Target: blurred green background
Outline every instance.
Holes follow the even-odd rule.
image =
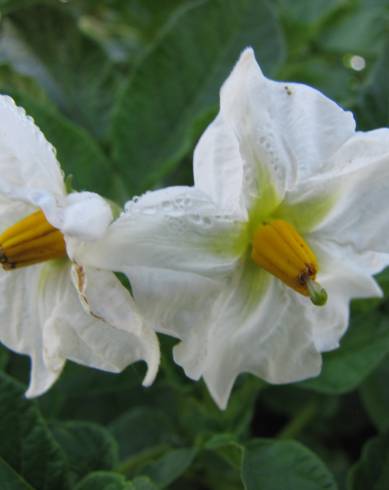
[[[218,90],[244,47],[251,45],[266,75],[274,79],[307,82],[355,113],[359,130],[366,130],[389,125],[389,2],[385,0],[161,0],[0,0],[0,91],[9,94],[30,113],[55,147],[66,174],[74,174],[74,188],[93,190],[121,203],[146,190],[171,185],[192,183],[191,155],[196,141],[218,109]],[[386,299],[353,302],[351,325],[338,350],[325,355],[324,370],[319,378],[290,386],[269,386],[251,376],[240,376],[226,412],[218,411],[202,383],[189,382],[171,359],[172,340],[162,336],[162,367],[156,383],[148,390],[140,387],[144,367],[137,364],[119,375],[110,375],[68,363],[61,380],[38,401],[26,401],[22,395],[28,378],[29,360],[0,348],[0,489],[11,490],[153,490],[167,488],[175,490],[334,490],[384,490],[389,488],[389,303]],[[389,274],[384,272],[377,279],[389,294]]]

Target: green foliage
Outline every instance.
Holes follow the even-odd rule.
[[[133,490],[133,487],[130,482],[126,481],[125,477],[113,472],[105,472],[101,471],[92,473],[86,477],[76,486],[75,490]]]
[[[158,488],[149,478],[145,477],[141,477],[134,479],[131,483],[131,489],[136,490],[158,490]]]
[[[234,472],[239,472],[242,464],[243,451],[244,449],[243,445],[238,442],[236,436],[232,434],[216,434],[209,439],[204,446],[204,449],[214,452],[223,462],[227,463],[229,470],[233,469]]]
[[[166,488],[189,468],[193,461],[197,452],[195,448],[182,448],[168,451],[160,458],[144,467],[141,471],[142,475],[147,475],[161,488]]]
[[[285,19],[285,21],[291,24],[302,25],[307,28],[312,29],[318,29],[320,25],[331,15],[339,11],[342,6],[346,4],[347,0],[317,0],[313,2],[309,0],[303,0],[296,2],[293,0],[279,0],[280,12]]]
[[[127,177],[131,191],[139,193],[156,184],[177,166],[184,155],[191,149],[198,134],[215,110],[220,86],[235,62],[243,46],[251,45],[256,48],[257,55],[266,70],[271,72],[279,63],[283,54],[283,42],[272,11],[265,2],[254,0],[245,0],[238,2],[231,0],[202,1],[190,4],[163,34],[160,40],[137,67],[118,100],[113,120],[113,139],[115,160],[121,163],[123,171]],[[273,39],[270,44],[265,41],[269,38]]]
[[[384,357],[389,351],[389,322],[386,316],[381,315],[376,311],[354,316],[351,322],[348,333],[344,338],[339,349],[335,350],[324,355],[324,365],[320,376],[314,379],[303,382],[301,386],[330,394],[337,394],[350,391],[358,386],[374,368],[378,366]]]
[[[4,462],[2,472],[8,472],[10,482],[13,474],[15,481],[23,482],[23,479],[33,487],[44,490],[64,490],[69,488],[68,470],[64,453],[53,437],[34,403],[23,399],[23,388],[17,383],[5,374],[0,373],[0,457]]]
[[[389,90],[387,80],[389,69],[388,61],[389,61],[388,39],[383,47],[373,72],[368,82],[360,94],[358,102],[355,109],[361,128],[366,130],[389,125]]]
[[[76,422],[72,421],[53,424],[50,426],[53,436],[64,452],[67,460],[69,470],[72,474],[72,479],[76,481],[91,472],[97,470],[108,470],[112,469],[117,465],[118,455],[118,448],[115,440],[106,429],[101,426],[87,422]]]
[[[360,387],[359,391],[366,410],[377,429],[381,431],[389,430],[389,391],[387,387],[389,372],[389,360],[387,356],[380,365],[365,381]]]
[[[107,126],[107,119],[113,103],[117,82],[120,77],[118,72],[113,70],[113,64],[101,47],[82,32],[74,18],[65,8],[59,8],[58,3],[54,6],[44,5],[40,5],[16,10],[6,19],[0,51],[7,61],[13,64],[17,72],[29,75],[37,81],[49,96],[67,116],[99,137],[103,137]]]
[[[0,480],[3,490],[32,490],[32,487],[19,475],[0,457]]]
[[[5,349],[0,346],[0,370],[2,370],[5,368],[6,368],[9,358],[9,354]]]
[[[286,488],[304,490],[336,490],[336,485],[332,475],[316,455],[297,442],[290,441],[252,440],[247,446],[244,452],[242,467],[242,479],[246,490],[275,490]]]
[[[121,457],[127,457],[144,452],[153,447],[161,447],[174,441],[172,434],[174,430],[172,422],[165,414],[164,412],[157,409],[146,406],[139,406],[131,409],[123,414],[111,423],[110,428],[111,432],[119,443]]]
[[[364,490],[368,488],[374,490],[384,490],[388,488],[389,484],[389,434],[386,433],[369,441],[364,448],[360,461],[352,469],[348,483],[348,490]]]
[[[322,35],[320,41],[322,44],[323,48],[331,52],[343,53],[357,53],[364,56],[373,56],[382,46],[387,18],[388,9],[377,3],[375,5],[368,1],[355,2],[353,7],[346,8],[334,17],[333,21],[327,26]],[[359,36],[354,36],[355,32],[359,32]],[[346,2],[343,3],[347,6]]]

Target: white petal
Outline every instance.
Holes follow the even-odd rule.
[[[62,223],[59,227],[63,233],[81,240],[95,240],[101,237],[105,232],[113,217],[111,208],[107,201],[97,194],[89,192],[75,192],[68,195],[66,201],[66,205],[63,211]]]
[[[358,255],[368,251],[384,254],[389,253],[389,215],[386,211],[389,205],[389,130],[379,130],[371,132],[358,134],[345,145],[336,156],[336,165],[338,170],[306,182],[305,188],[297,189],[295,194],[302,204],[308,207],[309,194],[315,199],[324,201],[330,197],[333,202],[324,218],[315,226],[313,235],[319,240],[326,240],[333,241],[343,246],[351,246]]]
[[[0,193],[7,195],[14,189],[43,189],[57,195],[64,195],[65,191],[62,172],[55,156],[55,151],[35,124],[31,118],[27,116],[22,108],[16,106],[11,98],[4,96],[0,96],[0,166],[2,178],[0,184]]]
[[[231,125],[239,142],[242,159],[245,161],[246,185],[245,193],[255,198],[255,186],[259,195],[270,181],[274,185],[278,196],[282,198],[285,190],[293,188],[296,179],[304,179],[322,170],[329,158],[354,132],[355,124],[351,113],[344,111],[332,101],[313,88],[300,84],[274,82],[265,78],[257,64],[252,49],[245,49],[232,73],[223,86],[221,92],[221,112],[224,122]]]
[[[300,182],[291,190],[286,193],[284,201],[278,209],[276,215],[294,224],[301,233],[315,233],[320,238],[337,241],[345,246],[359,244],[358,251],[374,250],[384,253],[389,251],[387,238],[385,243],[378,243],[389,228],[385,225],[387,213],[380,212],[380,207],[385,207],[385,201],[389,196],[387,192],[387,174],[389,170],[389,130],[381,129],[365,133],[357,133],[347,141],[333,157],[327,171]]]
[[[89,288],[87,279],[83,285],[84,302],[95,310],[87,313],[80,302],[79,296],[72,282],[69,261],[57,261],[9,272],[0,272],[0,290],[3,300],[0,304],[0,313],[4,323],[0,335],[0,340],[8,347],[16,352],[30,355],[31,361],[30,386],[25,396],[32,397],[37,396],[48,390],[60,374],[66,358],[86,365],[113,372],[119,372],[132,362],[144,359],[148,364],[148,370],[144,382],[145,386],[152,382],[157,372],[159,361],[159,347],[155,333],[143,325],[132,300],[129,294],[111,272],[89,271]]]
[[[246,209],[247,204],[245,200],[243,183],[244,171],[244,162],[240,154],[239,146],[239,142],[232,129],[232,127],[225,123],[220,113],[216,118],[207,128],[200,139],[195,149],[193,166],[195,186],[211,197],[214,202],[223,209],[230,210],[239,214],[245,219]]]
[[[5,198],[0,195],[0,233],[1,233],[25,216],[34,212],[35,208],[29,204],[19,201],[11,201],[7,198]]]
[[[243,270],[238,270],[234,278],[216,304],[207,324],[194,325],[187,337],[175,349],[174,354],[176,362],[183,366],[187,375],[196,379],[202,375],[214,399],[222,409],[226,406],[232,386],[237,376],[243,372],[250,372],[272,383],[284,383],[303,379],[320,373],[321,359],[313,343],[311,326],[306,320],[305,308],[296,302],[283,284],[248,262]],[[197,343],[192,342],[197,336]]]
[[[60,287],[61,281],[51,280],[51,277],[47,277],[47,272],[49,265],[37,265],[28,268],[9,272],[0,271],[0,292],[2,299],[0,306],[0,313],[2,320],[2,327],[0,333],[0,339],[7,347],[16,352],[29,355],[31,359],[30,385],[26,394],[28,397],[37,396],[45,392],[53,384],[60,374],[64,363],[63,359],[57,357],[53,362],[49,362],[46,356],[45,333],[44,335],[45,326],[56,306],[55,298],[58,297],[57,292]]]
[[[110,207],[100,196],[90,192],[73,193],[67,196],[62,171],[56,158],[54,148],[49,144],[40,130],[22,108],[16,106],[11,98],[4,96],[0,96],[0,166],[2,177],[0,184],[0,206],[8,200],[13,202],[18,201],[31,205],[44,211],[49,222],[65,233],[83,240],[95,239],[101,236],[112,219],[112,213]]]
[[[372,271],[366,257],[358,257],[353,254],[349,254],[347,248],[341,247],[334,243],[310,240],[310,244],[318,259],[319,267],[318,281],[326,289],[328,296],[327,304],[323,307],[310,309],[308,316],[313,329],[315,346],[321,352],[336,349],[339,345],[340,339],[348,327],[349,319],[349,310],[350,300],[356,298],[382,297],[382,292],[376,282],[371,275]]]
[[[154,326],[157,331],[182,339],[187,337],[188,331],[192,329],[194,324],[203,324],[207,321],[214,302],[221,288],[221,284],[217,282],[200,275],[186,272],[144,267],[134,267],[127,271],[136,303],[149,324]],[[192,341],[200,340],[200,335]]]
[[[220,214],[222,211],[213,204],[206,195],[193,188],[170,188],[148,193],[140,199],[127,205],[126,212],[110,226],[102,239],[91,244],[82,244],[74,251],[77,262],[110,270],[126,272],[131,268],[145,266],[150,268],[183,271],[214,276],[229,271],[247,244],[244,223],[237,221],[233,216]]]
[[[56,198],[50,194],[41,192],[39,193],[35,192],[28,195],[30,201],[34,203],[37,207],[43,210],[47,219],[52,225],[61,230],[65,237],[73,238],[86,241],[98,239],[104,234],[109,224],[113,218],[112,211],[109,205],[102,197],[97,194],[88,192],[73,192],[61,199]]]
[[[84,268],[80,266],[72,266],[72,272],[73,284],[78,292],[79,300],[84,309],[85,313],[81,311],[79,304],[71,334],[67,332],[65,343],[72,342],[66,347],[67,357],[81,363],[99,368],[116,372],[122,370],[130,364],[139,360],[144,360],[148,365],[148,371],[144,380],[144,385],[151,384],[157,373],[159,362],[159,347],[157,338],[153,330],[145,325],[128,291],[120,282],[113,273],[91,268]],[[67,308],[69,312],[61,311],[61,322],[71,322],[71,309],[69,304]],[[71,338],[74,332],[77,336],[79,346],[83,349],[72,349],[73,340]],[[69,303],[74,304],[75,291],[69,291]]]

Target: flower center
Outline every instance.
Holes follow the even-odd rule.
[[[292,225],[283,220],[278,219],[261,225],[255,230],[253,238],[253,245],[251,257],[255,263],[284,282],[285,284],[304,296],[309,296],[315,305],[325,305],[327,298],[327,293],[315,280],[318,269],[317,259],[308,245]]]
[[[9,270],[27,266],[48,260],[66,257],[66,246],[62,233],[48,222],[43,212],[39,210],[21,220],[9,228],[0,235],[0,263],[5,270]]]

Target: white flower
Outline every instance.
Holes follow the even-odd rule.
[[[8,97],[0,96],[0,261],[5,271],[0,271],[0,316],[1,320],[0,341],[12,350],[31,356],[31,376],[27,396],[32,397],[44,393],[59,376],[66,359],[111,372],[121,371],[130,363],[144,359],[148,364],[148,371],[143,384],[151,383],[158,369],[159,349],[155,333],[145,325],[130,295],[113,273],[85,266],[82,262],[72,262],[73,255],[81,243],[85,249],[105,233],[113,218],[111,208],[104,199],[92,192],[66,193],[63,177],[52,146],[48,143],[31,118]]]
[[[171,188],[149,193],[127,205],[126,213],[113,225],[106,237],[89,252],[88,262],[93,264],[110,249],[109,267],[123,271],[129,276],[137,303],[160,330],[181,339],[174,351],[175,360],[193,380],[203,377],[212,395],[220,407],[225,407],[235,378],[242,372],[252,373],[271,383],[293,382],[317,375],[321,368],[321,353],[336,348],[348,324],[350,299],[382,295],[372,275],[389,263],[389,213],[389,129],[382,129],[365,133],[355,132],[354,117],[317,91],[302,84],[274,82],[265,78],[257,64],[252,50],[247,48],[222,88],[219,114],[206,130],[196,148],[194,158],[194,188]]]

